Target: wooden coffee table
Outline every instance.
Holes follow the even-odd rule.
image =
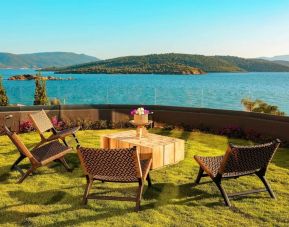
[[[116,148],[128,148],[136,146],[138,151],[140,155],[140,159],[145,159],[148,157],[152,157],[152,165],[151,169],[156,169],[168,165],[177,163],[184,159],[184,142],[186,141],[180,139],[164,136],[149,133],[144,137],[140,138],[136,136],[136,130],[130,130],[128,131],[119,132],[111,134],[103,135],[102,134],[100,142],[101,148],[107,148],[111,149]]]

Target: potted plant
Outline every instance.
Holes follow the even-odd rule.
[[[148,114],[150,114],[150,111],[143,108],[144,107],[140,107],[136,109],[134,109],[131,111],[131,115],[135,116],[134,117],[134,123],[137,124],[142,125],[142,124],[144,125],[148,123]]]

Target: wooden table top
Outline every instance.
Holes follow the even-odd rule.
[[[146,137],[144,137],[140,138],[136,136],[136,130],[128,130],[130,131],[126,131],[109,134],[103,135],[101,136],[107,138],[125,142],[130,144],[134,144],[138,146],[149,147],[151,147],[163,145],[174,143],[179,141],[183,141],[183,140],[166,136],[157,135],[157,134],[148,133]]]

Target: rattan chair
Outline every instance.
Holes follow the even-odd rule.
[[[230,144],[224,156],[208,157],[194,156],[195,160],[197,161],[200,166],[199,172],[195,182],[197,184],[199,184],[202,177],[209,176],[217,186],[221,193],[227,206],[231,206],[229,198],[230,197],[240,196],[248,194],[262,192],[267,190],[271,197],[275,199],[276,198],[270,186],[265,177],[268,165],[272,159],[274,154],[278,148],[280,144],[280,140],[278,139],[272,142],[264,144],[252,146],[237,146]],[[258,176],[265,186],[265,188],[229,194],[228,195],[222,185],[222,180],[225,178],[237,178],[246,175],[250,175],[254,174]]]
[[[51,122],[46,113],[43,109],[41,111],[31,114],[29,114],[30,119],[32,120],[33,124],[39,133],[41,138],[41,142],[37,145],[39,146],[42,144],[46,142],[55,140],[60,139],[63,141],[66,146],[68,146],[65,140],[66,136],[73,136],[77,144],[79,145],[79,142],[76,136],[76,132],[80,129],[80,127],[76,127],[59,131],[57,131]],[[44,132],[48,132],[46,131],[51,131],[53,134],[47,138],[44,136]]]
[[[83,200],[83,204],[87,204],[87,199],[113,200],[130,201],[136,202],[136,211],[139,211],[142,194],[145,180],[147,180],[150,188],[151,182],[149,174],[150,166],[151,168],[152,159],[144,160],[139,160],[139,156],[137,152],[136,147],[123,149],[100,149],[86,148],[78,146],[77,150],[80,161],[87,180],[87,185],[84,193]],[[94,180],[98,180],[104,182],[134,183],[139,183],[136,197],[124,197],[106,196],[102,196],[88,195]]]
[[[64,145],[57,140],[42,145],[35,148],[33,148],[30,152],[21,140],[19,136],[14,132],[10,131],[10,129],[4,124],[4,129],[6,134],[14,144],[17,148],[21,155],[19,159],[14,163],[14,168],[22,160],[27,157],[30,161],[32,166],[28,169],[25,174],[18,166],[17,170],[23,174],[17,183],[22,183],[33,171],[40,167],[48,164],[53,161],[57,161],[61,162],[68,171],[72,171],[71,170],[66,161],[64,157],[66,154],[72,151],[72,148]]]

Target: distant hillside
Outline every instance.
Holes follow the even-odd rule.
[[[279,72],[284,71],[289,72],[289,67],[284,66],[276,63],[260,59],[247,59],[229,56],[206,56],[200,55],[178,54],[170,53],[172,54],[157,54],[141,56],[134,56],[122,57],[106,60],[85,64],[76,65],[68,67],[60,68],[55,73],[129,73],[127,74],[138,73],[173,74],[182,74],[183,69],[199,70],[207,72],[254,72],[258,71],[265,72]]]
[[[217,56],[219,57],[233,65],[234,65],[240,68],[244,71],[251,72],[283,72],[283,71],[287,72],[289,71],[289,67],[284,66],[273,62],[261,59],[247,59],[238,57],[228,56]]]
[[[82,54],[78,54],[67,52],[41,52],[43,53],[22,54],[0,53],[0,68],[38,68],[53,67],[51,66],[58,67],[62,67],[71,65],[80,64],[97,61],[98,59],[94,57]]]
[[[261,57],[261,59],[273,61],[289,61],[289,55],[277,55],[279,56],[267,57]]]
[[[279,60],[277,60],[272,62],[289,67],[289,61]]]

